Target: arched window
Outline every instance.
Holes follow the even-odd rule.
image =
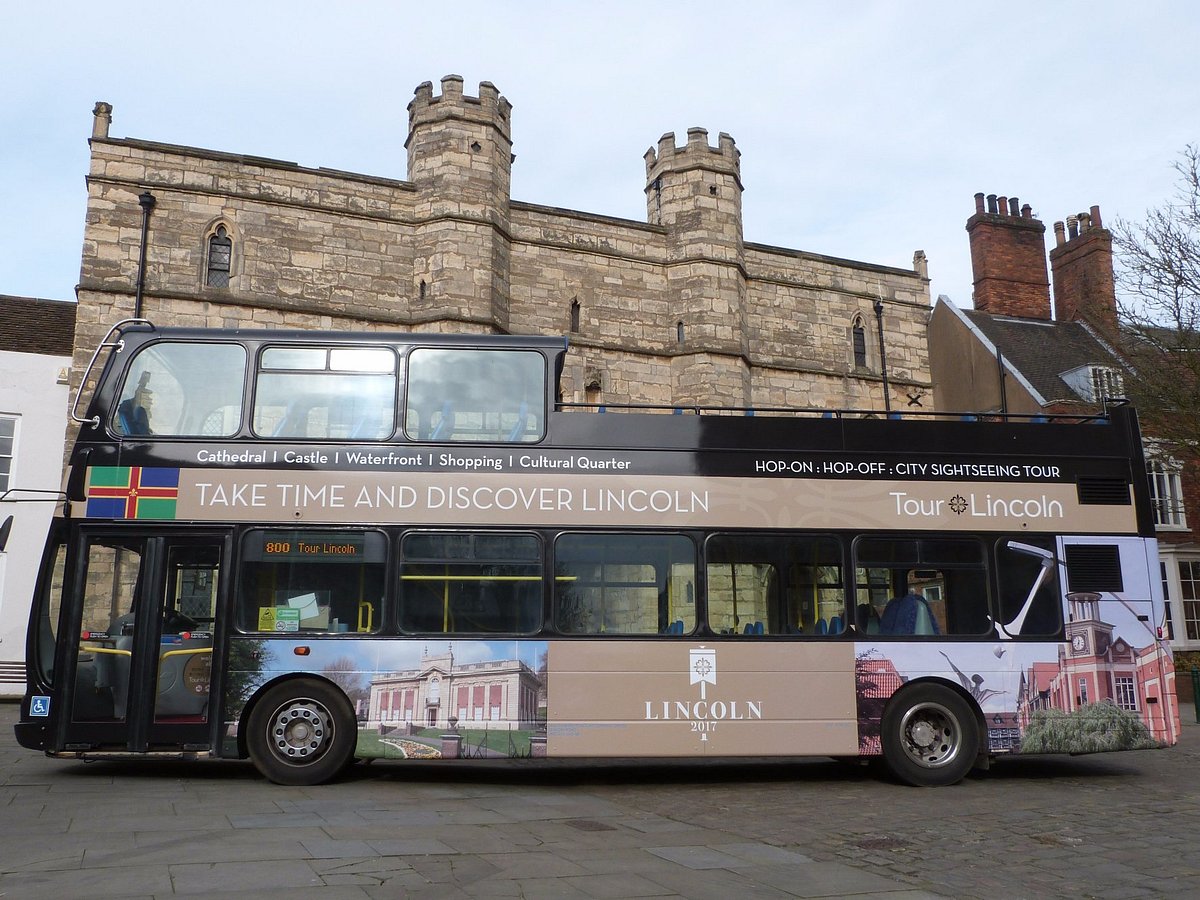
[[[683,322],[679,321],[676,325],[676,339],[678,344],[683,344],[685,341],[685,327]]]
[[[866,369],[868,364],[867,355],[866,333],[862,318],[856,316],[853,322],[851,331],[853,358],[854,369]]]
[[[207,266],[205,284],[212,287],[225,288],[229,286],[230,280],[232,253],[232,240],[225,225],[218,225],[209,238],[207,252]]]
[[[580,319],[581,307],[577,298],[573,298],[570,307],[570,332],[577,333],[580,331]]]

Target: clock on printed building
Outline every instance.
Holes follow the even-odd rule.
[[[1081,653],[1085,651],[1087,646],[1087,641],[1085,635],[1081,634],[1076,634],[1072,639],[1072,648],[1077,653]]]

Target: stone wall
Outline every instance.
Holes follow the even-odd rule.
[[[80,371],[109,325],[133,313],[143,215],[137,196],[149,190],[157,201],[150,218],[142,314],[159,324],[365,330],[569,333],[572,348],[564,376],[565,399],[578,401],[882,408],[884,400],[873,303],[882,297],[893,406],[915,391],[929,403],[930,374],[924,332],[930,301],[923,263],[912,271],[743,242],[739,151],[727,134],[712,148],[703,129],[692,129],[681,148],[667,134],[646,154],[648,223],[510,200],[511,106],[485,81],[477,98],[464,95],[460,77],[448,76],[436,96],[428,83],[419,87],[409,109],[408,180],[373,177],[242,155],[110,137],[111,107],[99,103],[94,113],[88,208],[81,267],[74,371]],[[228,286],[206,286],[209,240],[220,226],[233,242]],[[849,334],[855,315],[867,326],[869,363],[855,368]],[[578,330],[571,330],[571,304],[578,303]]]

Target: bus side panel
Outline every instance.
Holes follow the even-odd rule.
[[[236,638],[231,645],[227,700],[226,753],[235,751],[236,730],[244,709],[263,688],[281,678],[307,672],[337,684],[352,702],[358,721],[358,756],[366,758],[432,758],[552,756],[621,757],[855,755],[858,749],[852,644],[842,641],[779,642],[744,639],[706,642],[611,640],[554,641],[322,640]]]
[[[752,636],[706,642],[681,640],[638,642],[615,639],[551,643],[550,648],[548,747],[553,756],[632,756],[645,757],[855,755],[858,748],[852,645],[842,641],[765,641]]]

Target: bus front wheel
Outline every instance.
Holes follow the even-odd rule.
[[[339,690],[324,682],[302,679],[284,682],[268,690],[255,705],[248,720],[247,749],[256,768],[271,782],[286,785],[312,785],[326,782],[342,771],[352,758],[357,740],[355,720],[347,700]]]
[[[895,776],[908,784],[919,786],[942,786],[956,783],[964,778],[974,764],[979,746],[979,735],[975,716],[969,704],[954,690],[938,684],[922,683],[908,688],[891,699],[882,719],[882,743],[885,762]]]

